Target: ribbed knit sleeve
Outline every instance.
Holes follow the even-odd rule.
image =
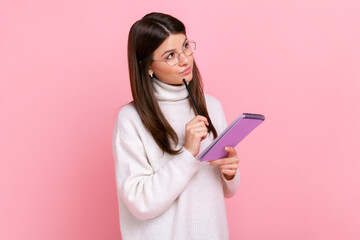
[[[149,136],[142,127],[140,119],[131,108],[127,107],[122,109],[118,116],[114,131],[113,140],[113,147],[115,162],[116,179],[118,195],[123,201],[131,213],[141,220],[145,220],[154,218],[165,212],[182,192],[190,180],[200,167],[200,162],[194,158],[190,152],[183,148],[180,154],[170,156],[166,164],[155,171],[149,162],[147,151],[144,146],[145,138]],[[159,148],[156,144],[149,149]]]

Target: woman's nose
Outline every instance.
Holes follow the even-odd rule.
[[[187,59],[191,56],[187,56],[183,51],[181,54],[180,52],[179,59],[179,65],[181,66],[186,65],[189,61],[189,59]]]

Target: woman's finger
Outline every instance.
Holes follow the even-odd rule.
[[[228,156],[226,157],[232,157],[237,156],[237,153],[235,148],[228,146],[226,148],[225,146],[225,151],[229,152],[228,153]]]
[[[193,122],[195,123],[190,123],[186,125],[186,128],[189,129],[198,127],[202,127],[206,128],[205,123],[203,122]]]
[[[190,131],[193,130],[200,131],[198,130],[203,130],[207,131],[207,129],[205,125],[201,123],[202,124],[197,125],[189,126],[188,130]]]
[[[208,121],[206,117],[199,115],[198,115],[190,121],[187,123],[194,124],[192,123],[202,122],[206,125],[208,125]]]
[[[219,165],[219,168],[222,169],[229,169],[229,170],[233,169],[237,169],[238,167],[238,165],[236,164],[227,164],[225,165]]]
[[[221,165],[234,164],[232,163],[238,164],[239,162],[238,158],[223,158],[221,159],[210,161],[209,162],[210,165]]]
[[[229,176],[234,176],[236,174],[236,170],[230,170],[224,169],[226,170],[221,170],[222,173]]]

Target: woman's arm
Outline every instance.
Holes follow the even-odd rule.
[[[200,167],[200,162],[187,150],[184,147],[179,155],[169,156],[168,162],[161,168],[155,172],[148,161],[148,158],[139,132],[134,123],[126,119],[118,118],[116,127],[114,131],[113,144],[115,163],[116,178],[118,194],[121,198],[129,210],[138,218],[144,220],[154,218],[160,215],[168,209],[185,188],[192,177]],[[155,143],[154,148],[158,147]]]

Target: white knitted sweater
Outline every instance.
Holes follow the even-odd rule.
[[[131,103],[124,106],[119,112],[114,131],[113,140],[113,150],[115,161],[116,178],[119,206],[121,232],[123,240],[143,240],[147,239],[162,240],[178,239],[176,240],[228,239],[228,231],[224,197],[228,198],[234,195],[239,185],[239,171],[231,181],[227,181],[216,166],[212,166],[200,162],[195,158],[184,147],[179,155],[172,155],[162,152],[147,129],[143,125],[134,105]],[[185,144],[185,124],[195,117],[187,98],[188,94],[184,85],[180,86],[172,86],[153,79],[156,97],[165,116],[179,137],[178,150]],[[213,97],[205,95],[209,116],[219,134],[227,126],[221,104]],[[201,144],[200,153],[213,139],[211,133]]]

